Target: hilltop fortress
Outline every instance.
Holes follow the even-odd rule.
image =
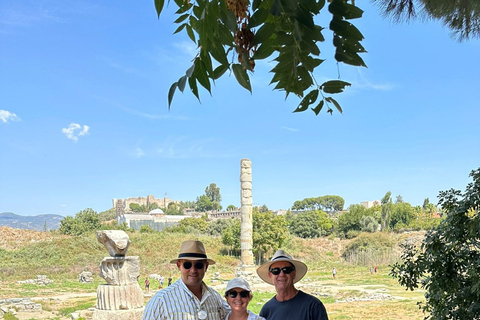
[[[119,199],[115,198],[113,200],[113,207],[118,210],[117,206],[123,205],[123,210],[128,210],[131,203],[134,203],[148,207],[150,204],[156,203],[159,208],[167,208],[170,203],[175,203],[179,204],[181,202],[176,200],[171,200],[170,198],[166,197],[158,199],[155,199],[153,195],[147,195],[147,197],[135,197],[123,199]]]

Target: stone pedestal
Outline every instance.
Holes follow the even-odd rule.
[[[144,301],[143,292],[138,283],[138,279],[140,275],[140,260],[138,256],[123,256],[126,252],[129,242],[127,233],[115,233],[102,231],[97,233],[97,237],[100,242],[104,243],[111,257],[105,257],[100,264],[100,276],[106,280],[108,284],[99,285],[97,289],[97,301],[92,318],[94,320],[138,320],[142,319],[144,308]]]

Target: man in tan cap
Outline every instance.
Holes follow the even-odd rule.
[[[199,320],[209,319],[210,320],[223,320],[229,311],[229,307],[218,292],[208,287],[203,281],[204,276],[209,266],[216,263],[207,257],[202,241],[184,241],[181,246],[180,252],[177,258],[169,261],[176,264],[181,273],[181,278],[166,288],[156,293],[147,304],[143,315],[143,319],[180,320],[192,319]]]
[[[283,250],[278,250],[274,255],[270,261],[264,264],[257,269],[257,273],[261,279],[270,284],[274,285],[276,290],[276,295],[265,304],[260,311],[260,315],[268,320],[288,320],[292,319],[299,320],[328,320],[326,310],[322,302],[317,298],[313,296],[295,288],[294,284],[303,278],[307,271],[307,267],[304,263],[294,259]]]

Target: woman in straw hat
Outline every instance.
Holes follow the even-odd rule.
[[[180,320],[206,320],[223,320],[230,309],[219,293],[205,284],[203,279],[209,265],[215,264],[215,261],[207,257],[202,241],[186,241],[182,243],[178,257],[169,262],[176,264],[181,273],[181,277],[171,285],[164,289],[157,292],[146,305],[143,315],[143,319]]]
[[[274,255],[270,261],[264,264],[257,269],[257,273],[261,279],[270,284],[274,285],[276,290],[276,295],[265,304],[260,311],[260,315],[268,320],[308,320],[312,319],[317,320],[328,320],[326,310],[322,302],[317,298],[313,296],[295,288],[294,284],[301,280],[305,275],[307,271],[307,267],[303,262],[293,259],[289,254],[282,250],[278,250]]]
[[[245,279],[241,278],[234,278],[228,282],[225,292],[225,297],[232,311],[227,315],[225,320],[265,320],[264,318],[257,315],[247,309],[249,303],[253,297],[250,287],[248,283]]]

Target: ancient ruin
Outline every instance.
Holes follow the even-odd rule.
[[[97,301],[93,315],[93,320],[134,320],[142,318],[144,307],[143,293],[138,283],[138,278],[140,275],[140,260],[138,256],[126,256],[127,250],[130,243],[129,237],[124,231],[118,230],[104,230],[102,231],[97,231],[97,238],[100,243],[104,244],[110,256],[103,259],[100,265],[100,276],[106,280],[108,284],[100,285],[97,289]]]

